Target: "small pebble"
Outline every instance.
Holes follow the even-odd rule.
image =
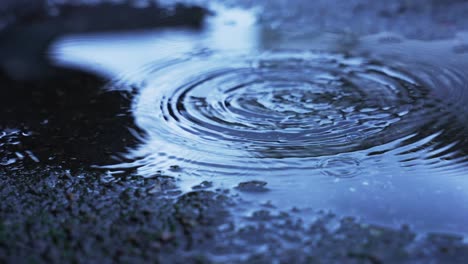
[[[209,181],[204,181],[199,184],[192,187],[193,190],[200,190],[209,188],[213,187],[213,183]]]
[[[267,184],[267,182],[263,181],[254,180],[252,181],[242,182],[237,185],[239,186],[235,187],[235,189],[245,192],[265,192],[269,190],[269,189],[265,187]]]

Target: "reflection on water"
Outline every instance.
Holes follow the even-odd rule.
[[[333,54],[302,52],[272,52],[253,57],[221,54],[192,56],[188,59],[161,65],[144,73],[146,82],[135,102],[134,109],[137,124],[148,132],[146,146],[133,154],[144,158],[135,162],[143,171],[149,166],[148,173],[155,169],[164,170],[172,163],[176,163],[197,175],[218,174],[248,175],[255,171],[267,171],[271,174],[287,174],[290,167],[308,171],[319,168],[323,158],[332,158],[336,155],[351,154],[359,151],[366,156],[377,156],[389,151],[393,151],[405,156],[401,163],[412,160],[408,155],[432,160],[436,166],[441,157],[451,157],[459,151],[459,144],[464,144],[463,127],[452,128],[457,120],[446,105],[449,98],[437,98],[432,78],[425,82],[401,71],[359,58]],[[452,86],[457,80],[448,80]],[[417,152],[422,148],[429,153]],[[452,100],[458,100],[459,96],[454,96]]]
[[[1,156],[0,161],[0,166],[7,166],[15,163],[26,158],[30,159],[35,162],[39,162],[39,160],[33,152],[29,150],[21,151],[17,149],[17,145],[21,145],[22,138],[31,136],[31,132],[25,132],[15,129],[4,129],[0,131],[0,152]]]
[[[468,232],[465,222],[468,217],[468,194],[464,170],[467,164],[466,111],[468,76],[462,70],[467,57],[454,52],[454,44],[448,40],[431,43],[404,41],[382,41],[383,37],[375,36],[354,41],[352,46],[340,46],[340,37],[316,37],[309,42],[293,43],[294,50],[288,49],[289,43],[265,43],[258,25],[247,19],[248,13],[237,10],[218,15],[206,32],[144,32],[124,39],[117,37],[71,37],[57,44],[54,55],[58,63],[90,68],[93,63],[99,63],[97,71],[115,77],[114,86],[135,90],[133,113],[136,123],[145,133],[140,146],[125,155],[126,163],[108,166],[109,170],[135,166],[143,177],[160,173],[182,177],[184,188],[206,180],[213,181],[215,186],[232,187],[245,180],[263,180],[268,182],[269,192],[258,194],[243,194],[246,199],[271,201],[282,209],[293,207],[331,210],[344,215],[355,215],[374,222],[390,225],[409,223],[419,230]],[[329,49],[322,44],[334,42]]]

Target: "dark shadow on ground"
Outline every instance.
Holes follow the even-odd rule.
[[[131,95],[123,92],[103,91],[103,87],[108,80],[85,72],[53,66],[47,57],[48,47],[55,39],[68,34],[167,27],[201,28],[207,10],[194,6],[176,5],[170,8],[164,8],[154,4],[144,8],[138,8],[127,3],[91,5],[64,4],[55,7],[53,15],[43,4],[21,9],[20,3],[6,2],[6,6],[15,16],[15,20],[0,32],[0,93],[0,131],[15,129],[20,131],[20,135],[15,135],[15,144],[4,143],[1,152],[5,163],[13,157],[21,160],[25,157],[23,163],[33,160],[46,164],[61,164],[73,167],[88,167],[94,164],[107,164],[114,161],[112,156],[138,143],[131,131],[137,131],[130,113]],[[4,136],[0,142],[10,140]]]
[[[21,136],[20,144],[10,145],[9,151],[26,155],[24,151],[29,151],[36,155],[40,162],[46,164],[66,164],[70,166],[88,166],[92,164],[98,164],[109,163],[113,154],[124,151],[125,147],[129,147],[136,143],[136,139],[130,132],[129,128],[134,128],[133,121],[129,111],[131,101],[125,93],[113,91],[104,92],[102,88],[106,81],[98,77],[86,73],[75,71],[63,71],[54,77],[30,81],[15,81],[4,75],[0,77],[0,82],[2,93],[0,100],[2,111],[0,112],[1,128],[18,129],[29,136]]]

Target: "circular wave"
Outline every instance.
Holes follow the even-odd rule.
[[[448,122],[453,122],[454,115],[448,110],[447,103],[434,90],[434,84],[423,79],[423,75],[410,75],[405,72],[374,61],[342,55],[306,52],[279,52],[253,56],[235,56],[207,55],[158,66],[148,74],[149,78],[137,99],[134,110],[137,124],[146,131],[148,137],[144,146],[132,154],[143,157],[138,164],[162,169],[174,163],[179,163],[198,171],[220,171],[226,173],[238,173],[255,170],[279,170],[291,168],[319,168],[326,164],[335,164],[336,157],[365,150],[367,155],[390,150],[375,149],[398,140],[399,145],[392,148],[410,145],[440,132]],[[345,164],[360,164],[345,157]],[[323,157],[331,157],[331,161],[323,161]]]

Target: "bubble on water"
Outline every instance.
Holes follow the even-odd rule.
[[[322,174],[333,177],[340,178],[351,178],[359,175],[360,169],[360,162],[356,159],[348,157],[334,157],[332,158],[326,159],[321,162],[319,166]]]

